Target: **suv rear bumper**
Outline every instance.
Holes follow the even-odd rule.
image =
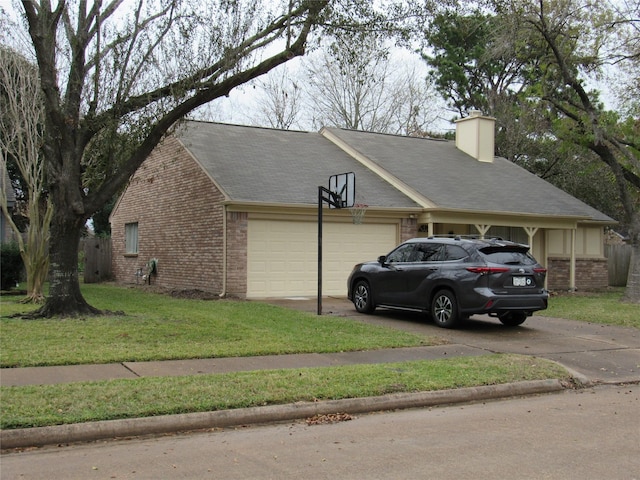
[[[471,306],[460,305],[460,311],[465,314],[482,313],[501,313],[509,311],[518,311],[530,314],[535,311],[543,310],[548,307],[548,292],[516,295],[497,295],[487,289],[476,289],[476,293],[483,297],[483,301],[476,303],[475,308]]]

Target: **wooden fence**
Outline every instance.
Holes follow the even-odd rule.
[[[626,286],[629,266],[631,258],[632,247],[629,245],[605,245],[605,255],[608,260],[608,270],[609,286]]]
[[[81,240],[80,251],[84,253],[84,283],[96,283],[112,279],[111,264],[111,238],[84,238]]]

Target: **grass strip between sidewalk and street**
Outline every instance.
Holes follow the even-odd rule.
[[[232,409],[297,402],[377,396],[390,393],[428,391],[553,378],[568,379],[569,373],[558,365],[542,358],[507,354],[495,354],[477,357],[461,357],[431,361],[417,361],[383,364],[260,371],[178,377],[154,377],[49,385],[6,387],[0,389],[3,408],[0,414],[0,428],[5,429],[26,428],[83,422]]]

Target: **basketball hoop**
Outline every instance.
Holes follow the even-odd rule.
[[[360,203],[356,203],[351,207],[349,208],[352,218],[354,224],[362,224],[366,211],[368,208],[367,204]]]

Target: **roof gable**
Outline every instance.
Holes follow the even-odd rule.
[[[318,205],[318,186],[327,186],[330,175],[353,171],[356,177],[356,201],[379,207],[402,208],[419,208],[417,204],[401,192],[387,183],[318,133],[264,128],[194,121],[187,121],[178,128],[176,135],[195,159],[232,201],[292,204],[305,204]],[[360,192],[376,192],[366,199],[357,193]]]

